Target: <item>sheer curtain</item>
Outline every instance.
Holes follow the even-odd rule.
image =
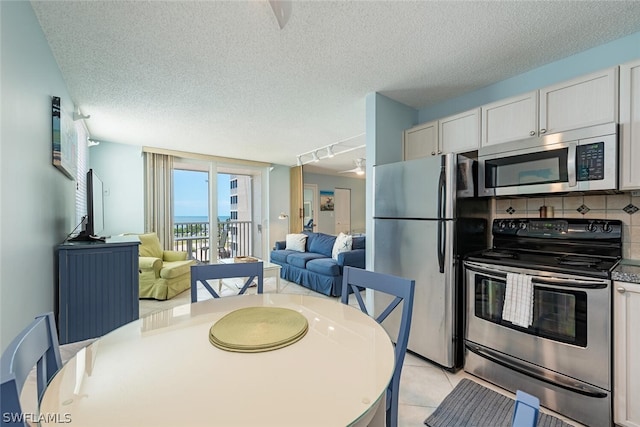
[[[145,152],[145,231],[150,232],[156,232],[164,249],[168,250],[173,249],[173,231],[172,227],[173,217],[173,181],[172,177],[173,169],[173,156],[149,152]]]

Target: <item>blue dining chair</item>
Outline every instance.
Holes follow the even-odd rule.
[[[0,358],[0,396],[2,411],[2,426],[28,426],[27,421],[23,414],[20,402],[20,394],[27,378],[34,367],[36,368],[37,396],[39,404],[46,387],[62,365],[53,313],[48,313],[38,317],[13,340],[2,354]]]
[[[396,427],[398,422],[398,400],[401,372],[406,351],[411,323],[415,281],[408,279],[345,266],[343,273],[343,284],[341,298],[342,303],[349,304],[349,297],[352,291],[358,303],[360,308],[364,313],[371,315],[368,311],[360,293],[361,289],[369,289],[395,296],[394,300],[374,319],[379,323],[383,322],[392,311],[402,302],[401,322],[395,346],[395,366],[393,376],[388,386],[386,396],[386,427]]]
[[[537,424],[539,413],[539,400],[538,398],[520,390],[517,390],[516,395],[516,401],[514,407],[514,412],[512,418],[512,427],[535,427]]]
[[[257,262],[219,264],[191,265],[191,303],[197,302],[197,287],[198,283],[202,284],[214,298],[220,298],[221,285],[219,285],[217,293],[206,280],[219,280],[227,278],[248,278],[245,283],[239,291],[238,295],[243,295],[257,277],[257,294],[263,294],[263,280],[264,276],[263,261]]]

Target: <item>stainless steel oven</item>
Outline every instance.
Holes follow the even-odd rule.
[[[539,397],[543,405],[588,425],[607,426],[611,424],[611,286],[610,271],[618,261],[621,242],[621,226],[617,221],[551,220],[520,220],[493,222],[494,248],[468,257],[464,262],[466,294],[465,370],[513,391],[521,389]],[[531,310],[530,321],[523,324],[508,319],[505,310],[507,298],[520,298],[525,302],[518,310]],[[531,294],[509,294],[510,276],[526,278]]]

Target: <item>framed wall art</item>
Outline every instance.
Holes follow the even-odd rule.
[[[60,98],[54,96],[52,99],[52,163],[57,168],[66,176],[71,179],[75,179],[77,170],[77,135],[72,116],[61,107]]]
[[[334,191],[322,190],[320,192],[320,210],[323,211],[333,211],[334,209]]]

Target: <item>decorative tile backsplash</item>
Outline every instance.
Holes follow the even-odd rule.
[[[623,209],[626,213],[631,214],[629,215],[636,213],[639,209],[639,208],[632,204],[630,204],[626,206]]]
[[[588,213],[591,209],[587,206],[584,204],[583,204],[576,209],[579,213],[584,215],[584,214]]]
[[[533,218],[540,217],[540,206],[552,207],[553,217],[560,218],[611,219],[623,221],[623,258],[640,260],[640,196],[632,196],[630,192],[621,194],[603,195],[568,196],[562,197],[536,197],[505,199],[494,199],[492,218],[513,218],[522,217]]]

